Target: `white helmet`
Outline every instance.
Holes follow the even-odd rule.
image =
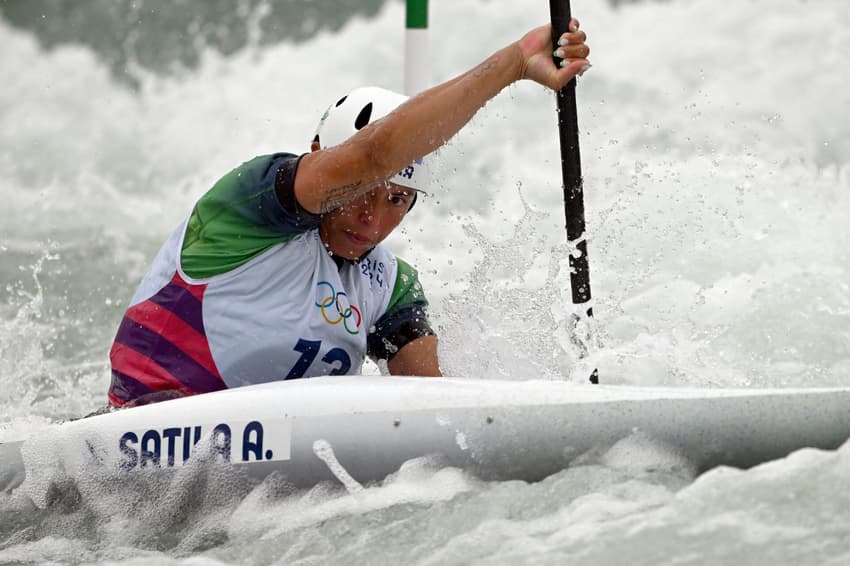
[[[319,122],[314,139],[322,149],[340,144],[368,124],[388,114],[408,99],[408,97],[379,87],[361,87],[349,93],[327,109]],[[390,179],[390,182],[417,190],[422,191],[428,188],[430,180],[430,172],[424,157],[416,160]]]

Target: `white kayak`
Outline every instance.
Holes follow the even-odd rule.
[[[277,469],[295,486],[310,486],[326,480],[364,483],[381,480],[412,458],[430,456],[487,480],[538,480],[565,468],[590,451],[603,449],[638,433],[684,457],[696,473],[720,465],[747,467],[784,456],[803,447],[835,449],[850,437],[850,389],[693,389],[588,385],[549,381],[512,381],[357,376],[316,378],[268,383],[126,409],[51,426],[0,444],[0,491],[8,491],[21,484],[28,475],[59,468],[66,474],[84,474],[87,466],[106,466],[116,470],[178,468],[200,458],[237,466],[258,479]]]

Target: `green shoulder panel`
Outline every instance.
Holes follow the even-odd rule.
[[[206,278],[225,273],[239,267],[274,246],[292,238],[293,234],[282,234],[265,225],[262,218],[262,206],[272,197],[274,189],[273,183],[263,186],[258,177],[268,157],[261,157],[247,162],[224,176],[196,203],[188,223],[181,252],[181,265],[185,273],[192,278]]]
[[[387,309],[388,313],[397,307],[412,304],[424,307],[429,305],[419,280],[417,270],[401,258],[397,258],[398,267],[396,279],[393,291]]]

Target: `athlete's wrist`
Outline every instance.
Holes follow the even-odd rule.
[[[510,51],[515,70],[513,74],[513,79],[511,83],[519,81],[528,78],[527,74],[529,65],[529,60],[521,46],[519,40],[507,47]]]

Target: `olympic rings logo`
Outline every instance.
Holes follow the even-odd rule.
[[[337,293],[331,283],[324,281],[320,281],[317,285],[317,298],[320,296],[318,291],[322,286],[326,286],[329,294],[318,300],[314,305],[320,309],[323,317],[326,322],[332,325],[336,325],[342,322],[343,326],[348,334],[357,335],[362,322],[362,316],[360,310],[349,302],[346,293],[342,292]]]

